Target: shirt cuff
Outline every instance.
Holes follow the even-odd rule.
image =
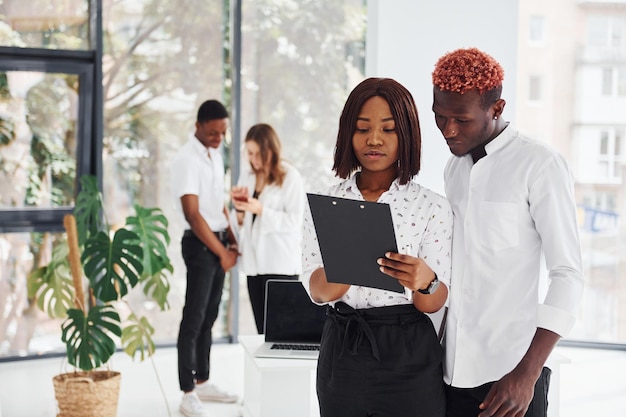
[[[537,327],[551,331],[562,337],[566,336],[572,328],[575,322],[575,317],[568,312],[557,308],[553,306],[544,304],[539,304],[537,312]]]

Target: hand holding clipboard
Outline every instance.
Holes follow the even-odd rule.
[[[376,259],[383,257],[387,251],[397,252],[397,244],[389,204],[348,199],[323,195],[307,193],[308,199],[321,253],[327,280],[331,282],[363,286],[404,293],[405,289],[397,280],[381,272]]]

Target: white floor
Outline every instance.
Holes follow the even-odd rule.
[[[174,417],[183,416],[178,412],[181,396],[178,386],[176,352],[174,348],[157,349],[152,361],[134,362],[126,353],[116,353],[111,364],[111,369],[121,372],[120,394],[117,417]],[[62,358],[54,358],[6,363],[0,363],[0,401],[1,417],[53,417],[57,415],[57,410],[52,381],[53,376],[68,370]],[[221,389],[243,396],[243,348],[237,344],[218,344],[213,346],[212,379]],[[239,404],[207,403],[206,404],[213,417],[237,417],[241,415]]]
[[[559,347],[557,352],[569,358],[571,362],[561,367],[560,417],[587,417],[591,416],[614,417],[626,417],[626,352]],[[134,362],[124,353],[116,354],[111,365],[112,369],[122,372],[120,399],[117,417],[165,417],[180,416],[178,409],[181,396],[178,390],[175,349],[171,348],[158,349],[153,361]],[[51,378],[66,368],[61,358],[46,359],[0,363],[0,417],[55,417],[57,412]],[[243,350],[239,344],[219,344],[213,347],[212,378],[221,388],[243,396]],[[240,405],[205,403],[214,417],[240,417]]]

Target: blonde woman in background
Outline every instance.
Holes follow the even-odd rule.
[[[238,223],[241,227],[240,236],[241,267],[247,278],[248,291],[258,333],[263,333],[264,325],[265,283],[270,279],[297,279],[301,271],[301,235],[305,197],[305,192],[301,176],[297,169],[281,158],[281,143],[275,130],[269,124],[256,124],[248,130],[245,140],[245,150],[250,166],[250,170],[242,173],[238,181],[238,185],[232,188],[231,193],[233,204],[237,212]]]

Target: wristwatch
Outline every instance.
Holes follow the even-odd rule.
[[[439,281],[436,272],[434,278],[426,289],[418,289],[418,293],[419,292],[423,294],[432,294],[436,291],[438,287],[440,282]]]

